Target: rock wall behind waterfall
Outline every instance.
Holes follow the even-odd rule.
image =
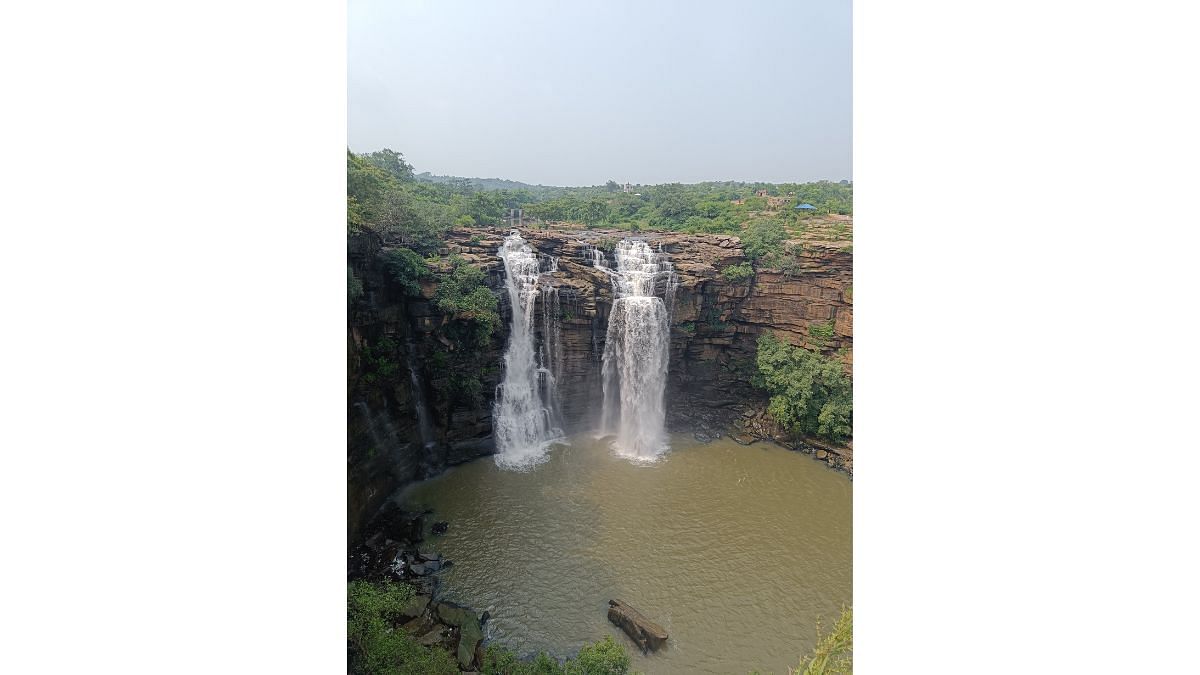
[[[399,486],[469,459],[492,453],[491,413],[510,317],[501,261],[496,254],[508,229],[451,231],[442,254],[457,253],[488,273],[488,285],[498,293],[503,327],[486,347],[476,350],[467,362],[480,373],[481,396],[471,401],[456,392],[449,373],[438,367],[433,356],[454,346],[444,333],[448,319],[433,307],[434,283],[426,282],[419,298],[409,298],[389,281],[378,255],[389,246],[370,234],[350,239],[349,262],[365,289],[363,298],[349,316],[348,408],[349,512],[351,539],[362,522]],[[680,279],[670,326],[670,362],[666,397],[667,423],[669,430],[725,432],[731,427],[762,429],[763,392],[750,387],[757,335],[771,329],[788,341],[840,357],[849,373],[852,366],[852,254],[844,244],[805,243],[799,275],[761,272],[748,281],[730,282],[719,271],[746,260],[739,239],[733,236],[642,233],[645,239],[668,254]],[[547,282],[558,286],[562,376],[557,387],[567,434],[595,428],[601,408],[601,360],[613,297],[610,279],[591,264],[592,247],[609,247],[630,233],[599,230],[522,230],[531,246],[558,259],[558,270]],[[364,382],[363,345],[392,335],[400,351],[408,339],[416,350],[435,443],[424,449],[414,412],[412,385],[406,370],[388,386]],[[404,370],[405,353],[394,358]]]

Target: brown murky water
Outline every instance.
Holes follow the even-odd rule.
[[[658,463],[640,466],[613,454],[602,442],[583,436],[551,451],[547,461],[526,473],[500,469],[489,457],[454,468],[437,478],[415,485],[402,496],[405,503],[435,508],[435,519],[451,521],[448,533],[427,542],[456,563],[442,575],[443,596],[491,613],[489,637],[524,655],[544,650],[558,657],[571,656],[584,644],[611,634],[633,654],[633,667],[648,674],[784,672],[815,644],[815,623],[832,626],[843,604],[852,604],[851,481],[810,458],[763,442],[745,448],[725,438],[703,445],[684,435],[673,435],[670,452]],[[667,629],[671,637],[665,650],[645,656],[605,617],[609,598],[621,598]]]

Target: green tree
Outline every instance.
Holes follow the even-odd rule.
[[[453,316],[455,320],[468,324],[471,328],[467,333],[458,335],[476,346],[486,345],[500,324],[497,296],[484,285],[485,275],[483,271],[469,264],[463,257],[455,255],[450,258],[451,268],[449,272],[439,274],[434,303],[439,310]]]
[[[586,224],[593,225],[605,219],[608,214],[608,204],[599,199],[591,199],[581,205],[579,212],[580,220]]]
[[[765,333],[758,337],[756,363],[758,370],[754,383],[771,393],[768,410],[772,418],[792,434],[811,434],[837,441],[847,440],[852,435],[852,385],[838,361],[800,347],[793,347],[771,333]]]
[[[430,271],[426,262],[419,254],[408,248],[396,248],[382,251],[380,255],[384,266],[393,280],[404,289],[408,295],[416,296],[420,294],[420,280],[430,277]]]
[[[756,262],[771,263],[782,251],[783,242],[788,238],[787,232],[782,223],[774,219],[753,221],[747,228],[742,238],[743,248],[747,257]]]
[[[377,151],[361,155],[366,161],[385,171],[399,181],[410,181],[414,180],[413,167],[405,161],[402,153],[398,153],[387,148]]]

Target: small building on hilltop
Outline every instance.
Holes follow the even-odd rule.
[[[758,197],[768,197],[768,190],[764,189],[760,189],[755,192],[755,196]]]
[[[815,210],[816,207],[808,203],[803,203],[793,207],[797,210]]]

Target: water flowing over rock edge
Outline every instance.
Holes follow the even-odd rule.
[[[852,361],[852,253],[838,245],[806,245],[799,274],[762,271],[747,281],[729,282],[719,272],[746,260],[738,237],[650,232],[639,236],[670,255],[679,280],[670,316],[669,372],[666,384],[666,428],[711,437],[727,433],[740,442],[764,438],[815,456],[832,467],[853,475],[851,446],[836,446],[813,439],[790,440],[765,417],[765,394],[749,385],[756,336],[764,330],[773,330],[787,341],[841,356],[849,371]],[[351,268],[364,285],[364,300],[350,308],[349,331],[348,457],[349,461],[348,535],[351,540],[388,495],[406,483],[438,473],[447,466],[496,452],[491,420],[500,370],[490,368],[501,361],[505,337],[498,334],[489,345],[461,357],[472,361],[481,378],[483,397],[474,403],[455,394],[449,373],[432,366],[433,358],[449,349],[446,332],[454,321],[432,306],[437,283],[422,280],[419,296],[406,293],[389,279],[378,255],[393,245],[370,233],[350,237],[348,254]],[[564,432],[571,434],[599,426],[602,359],[613,298],[610,278],[593,264],[596,249],[630,235],[627,231],[555,230],[522,232],[533,251],[558,259],[558,270],[544,277],[559,304],[560,354],[554,358]],[[508,230],[475,228],[450,232],[442,255],[456,253],[488,274],[487,283],[500,295],[505,326],[511,321],[511,305],[503,299],[503,263],[497,255]],[[403,347],[402,360],[414,359],[420,372],[388,387],[359,379],[366,348],[383,336],[395,336]],[[419,398],[423,398],[434,439],[425,441],[417,423]],[[810,332],[814,325],[830,326],[832,337],[819,339]]]

